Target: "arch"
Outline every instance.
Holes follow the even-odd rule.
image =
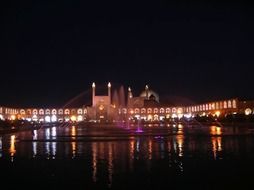
[[[147,111],[148,114],[151,114],[152,112],[152,108],[148,108]]]
[[[44,115],[44,110],[42,109],[39,110],[39,115]]]
[[[174,107],[173,109],[172,107],[172,113],[176,113],[177,111],[178,110]]]
[[[160,108],[160,113],[163,114],[165,113],[165,109],[164,108]]]
[[[228,108],[232,108],[232,105],[231,100],[228,100]]]
[[[154,108],[154,112],[156,115],[159,111],[159,109],[158,108]]]
[[[141,111],[142,114],[145,114],[146,113],[146,109],[144,108],[142,108]]]
[[[170,113],[171,111],[171,109],[170,108],[166,108],[166,113]]]
[[[154,119],[152,120],[157,121],[159,120],[159,117],[156,113],[154,116]]]
[[[76,110],[74,109],[72,109],[71,112],[71,114],[76,114]]]
[[[64,112],[65,115],[70,115],[70,110],[69,109],[65,109]]]
[[[82,109],[78,109],[77,112],[77,114],[82,114],[83,112],[83,110]]]
[[[87,109],[82,110],[84,111],[84,114],[87,114]]]
[[[26,113],[24,109],[21,109],[20,112],[21,115],[25,115]]]
[[[63,109],[59,109],[58,112],[59,115],[62,115],[63,113]]]
[[[139,114],[140,113],[140,109],[139,108],[135,108],[135,112],[134,110],[135,114]]]
[[[237,108],[236,101],[237,100],[233,100],[232,102],[232,106],[233,108]]]
[[[30,115],[32,114],[32,113],[31,109],[27,109],[26,113]]]
[[[223,105],[225,106],[222,108],[227,109],[228,107],[227,106],[227,102],[225,100]]]
[[[32,113],[34,114],[32,115],[37,115],[38,114],[38,110],[37,109],[33,109]]]
[[[49,114],[48,115],[50,114],[50,109],[46,109],[45,114]],[[46,119],[45,118],[45,120],[46,120]]]

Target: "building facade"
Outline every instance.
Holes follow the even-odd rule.
[[[111,83],[107,84],[108,91],[107,95],[100,96],[96,95],[96,86],[94,82],[92,85],[92,106],[84,106],[77,108],[18,108],[0,107],[0,119],[10,119],[8,120],[22,119],[30,121],[49,122],[68,121],[79,122],[83,121],[104,122],[108,122],[132,120],[141,120],[150,122],[159,121],[164,121],[177,118],[179,119],[184,118],[190,118],[199,115],[201,116],[210,115],[215,117],[224,116],[228,114],[237,114],[239,113],[247,115],[254,114],[254,101],[241,101],[236,98],[232,99],[209,102],[195,105],[183,106],[176,106],[164,105],[160,103],[158,94],[152,90],[146,85],[145,90],[141,92],[140,96],[134,97],[130,87],[128,90],[126,101],[119,101],[126,98],[123,93],[114,93],[114,96],[111,95]]]

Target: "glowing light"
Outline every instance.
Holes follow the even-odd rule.
[[[108,86],[110,89],[111,87],[111,83],[109,81]]]
[[[250,115],[252,112],[253,111],[249,108],[248,108],[246,109],[245,110],[245,115]]]
[[[100,111],[104,110],[104,106],[102,105],[100,105],[99,108]]]
[[[183,147],[184,137],[181,135],[177,135],[176,137],[177,145],[179,152],[178,156],[181,157],[183,156]]]
[[[51,118],[52,123],[53,122],[56,122],[57,120],[56,114],[55,116],[54,114]]]
[[[96,182],[97,180],[97,145],[98,144],[94,143],[92,145],[92,170],[93,168],[92,172],[93,170],[92,174],[93,182]]]
[[[33,121],[37,121],[38,120],[37,115],[33,115],[32,119]]]
[[[176,114],[172,114],[172,118],[177,118],[177,115]]]
[[[51,121],[50,116],[46,116],[45,119],[46,122],[50,122]]]
[[[0,115],[0,120],[4,120],[4,119],[3,115]]]
[[[210,129],[210,134],[213,135],[222,135],[222,132],[221,127],[213,126],[211,126]]]
[[[71,132],[71,136],[72,136],[74,140],[76,135],[76,130],[75,126],[72,126]]]
[[[52,136],[55,137],[56,137],[56,132],[57,134],[56,129],[56,127],[53,127],[51,128],[52,132]]]
[[[10,119],[13,120],[17,119],[16,118],[16,116],[15,115],[11,115]]]
[[[152,120],[152,115],[148,115],[147,120]]]
[[[16,136],[14,135],[11,136],[10,147],[9,151],[11,155],[12,158],[14,156],[16,152],[15,145],[15,140]]]
[[[221,111],[216,111],[215,114],[218,118],[219,117],[221,113],[219,112]]]
[[[80,114],[77,118],[78,121],[82,121],[83,119],[83,118]]]
[[[76,116],[72,115],[74,116],[71,116],[71,121],[76,121],[77,117],[76,119]]]
[[[93,81],[92,86],[94,89],[95,87],[95,83]]]

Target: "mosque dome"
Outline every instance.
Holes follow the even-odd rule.
[[[148,87],[147,85],[145,90],[141,92],[140,97],[142,97],[146,98],[146,94],[148,94],[148,99],[150,100],[154,100],[158,102],[159,102],[159,95],[154,91],[148,88]]]

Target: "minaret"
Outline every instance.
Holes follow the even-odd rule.
[[[132,92],[130,86],[128,89],[128,99],[131,99],[133,97]]]
[[[133,97],[133,95],[130,87],[128,87],[128,97],[127,102],[128,108],[131,104],[131,101],[130,101]]]
[[[109,100],[109,104],[111,104],[111,83],[109,81],[108,86],[108,94]]]
[[[148,100],[149,99],[148,95],[149,89],[148,85],[145,86],[146,99]]]
[[[92,84],[92,105],[94,108],[95,105],[95,101],[94,103],[95,97],[95,86],[96,88],[94,81]]]

